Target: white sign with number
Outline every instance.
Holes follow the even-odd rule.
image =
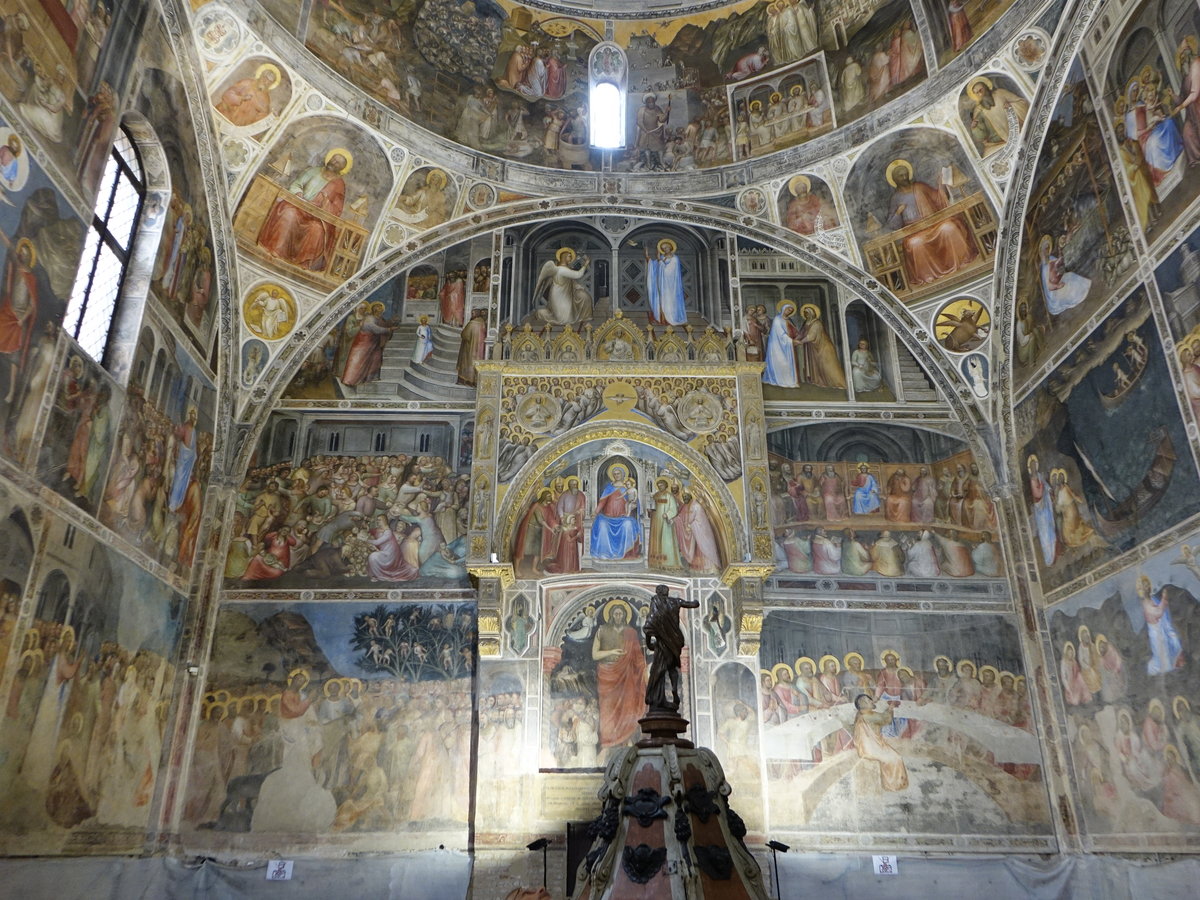
[[[875,855],[873,858],[873,866],[875,874],[880,875],[898,875],[898,861],[895,857],[887,855]]]

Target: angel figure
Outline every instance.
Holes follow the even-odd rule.
[[[576,325],[591,317],[593,301],[591,293],[582,282],[590,261],[587,255],[583,255],[581,267],[575,269],[576,252],[568,247],[562,247],[555,254],[555,258],[544,263],[540,271],[534,293],[535,298],[545,300],[545,305],[536,310],[536,317],[547,324],[564,325]]]
[[[1196,558],[1196,548],[1182,544],[1180,546],[1180,558],[1172,561],[1172,565],[1182,565],[1189,569],[1196,578],[1200,581],[1200,562]]]

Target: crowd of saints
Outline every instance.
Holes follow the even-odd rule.
[[[801,718],[832,722],[811,750],[798,753],[798,761],[770,761],[776,776],[830,762],[839,754],[851,752],[878,765],[884,791],[902,791],[910,785],[904,757],[916,742],[950,746],[956,756],[990,763],[1020,781],[1039,780],[1041,767],[1028,763],[998,761],[983,740],[955,730],[955,722],[970,726],[977,716],[1032,733],[1035,728],[1025,676],[966,657],[956,662],[948,655],[934,656],[928,669],[904,665],[899,651],[886,649],[879,654],[880,668],[866,668],[864,655],[851,650],[840,659],[834,654],[796,659],[794,665],[784,661],[761,673],[760,707],[763,723],[769,730]],[[854,708],[852,725],[849,715],[838,712],[848,705]]]
[[[408,582],[424,578],[454,582],[465,578],[465,536],[468,526],[469,475],[455,473],[441,457],[398,455],[385,456],[315,456],[295,465],[291,461],[251,470],[242,484],[225,569],[227,583],[291,583],[289,573],[304,577],[295,583],[312,585],[314,579],[352,579],[355,583]]]

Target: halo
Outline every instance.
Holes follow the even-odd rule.
[[[935,670],[936,668],[936,663],[941,660],[945,660],[950,667],[952,672],[954,669],[954,664],[953,660],[949,657],[944,655],[939,655],[934,658]]]
[[[669,252],[675,253],[677,249],[676,243],[672,240],[668,238],[665,238],[658,241],[656,247],[660,254],[664,252],[664,247],[669,248]]]
[[[266,62],[258,66],[254,74],[256,81],[265,72],[271,72],[274,76],[275,80],[272,86],[267,89],[272,91],[282,83],[282,75],[280,69],[273,63]]]
[[[294,676],[299,675],[304,679],[304,683],[301,687],[301,689],[307,686],[311,679],[309,674],[305,668],[297,668],[292,670],[288,674],[288,682],[290,683]]]
[[[15,155],[19,155],[23,146],[20,137],[15,133],[10,133],[7,138],[5,143],[14,154]]]
[[[751,100],[749,107],[750,111],[756,111],[761,110],[762,106],[761,100]]]
[[[615,598],[607,602],[605,606],[603,615],[605,623],[611,623],[614,608],[623,607],[626,613],[626,624],[632,623],[634,620],[632,609],[627,601],[619,598]]]
[[[855,651],[849,651],[843,658],[843,662],[848,670],[850,670],[850,660],[856,658],[858,659],[861,668],[865,669],[865,661],[862,655]]]
[[[983,673],[990,670],[993,674],[995,680],[998,684],[999,678],[999,671],[994,666],[988,665],[980,667],[979,672],[980,679]]]
[[[799,84],[793,84],[789,89],[789,96],[797,96],[801,93],[803,89],[803,85]]]
[[[897,159],[890,162],[886,169],[886,178],[888,182],[892,187],[896,187],[894,174],[898,169],[903,168],[907,171],[910,182],[913,176],[913,169],[910,163],[903,159]]]
[[[820,658],[819,663],[821,672],[823,673],[825,669],[825,662],[831,660],[835,665],[834,674],[840,674],[841,662],[835,655],[827,654]]]
[[[426,185],[431,185],[436,183],[438,189],[444,188],[447,183],[447,175],[443,170],[435,168],[428,173],[425,180]]]
[[[782,93],[778,91],[774,91],[769,96],[769,100],[772,104],[778,102],[782,100]]]
[[[906,666],[900,666],[897,671],[900,672],[905,673],[911,678],[915,678],[914,672],[910,667]]]
[[[1162,712],[1165,720],[1165,708],[1160,698],[1154,697],[1156,698],[1151,699],[1147,708],[1148,712],[1152,712],[1156,707]]]
[[[811,181],[806,175],[797,175],[789,180],[788,185],[789,192],[794,196],[798,196],[798,187],[803,186],[805,192],[811,192]]]
[[[555,254],[555,261],[561,264],[564,257],[567,257],[567,263],[576,260],[576,253],[571,247],[560,247]]]
[[[785,299],[778,304],[776,308],[778,313],[786,317],[792,315],[794,315],[797,310],[795,302],[790,300]],[[791,311],[790,313],[785,312],[783,311],[790,307]]]
[[[1184,695],[1176,695],[1173,700],[1172,707],[1174,714],[1176,718],[1182,718],[1179,710],[1180,704],[1189,711],[1191,710],[1190,703]]]
[[[617,479],[614,474],[615,472],[619,471],[623,473],[625,477],[628,477],[629,471],[627,466],[623,463],[616,462],[610,465],[606,472],[607,477],[611,483],[616,483]]]
[[[982,84],[990,90],[994,90],[994,84],[990,79],[984,76],[980,76],[971,80],[967,88],[968,96],[973,95],[974,89],[977,84]]]
[[[879,660],[882,665],[886,666],[885,659],[888,655],[894,655],[897,659],[898,664],[902,658],[900,653],[894,649],[886,648],[879,654]]]
[[[1046,254],[1053,250],[1053,239],[1048,233],[1040,239],[1038,246],[1039,254]]]
[[[961,674],[961,670],[964,665],[969,665],[972,669],[973,673],[977,674],[978,670],[974,662],[971,660],[965,658],[960,660],[955,667],[955,671]]]
[[[354,161],[353,156],[347,149],[340,147],[331,148],[325,155],[324,162],[327,165],[334,155],[341,155],[346,160],[346,164],[339,174],[343,175],[348,174],[353,167]]]
[[[30,259],[29,265],[31,269],[37,263],[37,253],[36,248],[32,241],[28,238],[21,238],[16,245],[16,253],[18,256],[22,247],[28,248]]]
[[[770,670],[762,669],[760,672],[760,677],[765,676],[771,679],[773,688],[774,684],[774,677]]]
[[[1064,468],[1058,467],[1050,470],[1049,476],[1052,482],[1056,475],[1062,475],[1064,482],[1067,482],[1067,474]]]
[[[330,688],[338,684],[340,689],[340,679],[328,679],[323,686],[322,690],[324,697],[328,699],[330,696]]]
[[[819,670],[817,664],[812,658],[805,656],[801,656],[795,662],[795,671],[798,676],[800,675],[801,663],[805,662],[809,663],[814,674],[818,674]]]
[[[793,673],[791,668],[786,662],[782,662],[772,667],[771,672],[774,679],[777,684],[784,681],[780,674],[781,670],[785,670],[788,674],[790,680],[794,673]]]
[[[821,319],[821,310],[814,304],[809,303],[801,306],[800,308],[800,312],[803,318],[805,313],[811,310],[815,319]]]
[[[1082,624],[1078,626],[1076,634],[1080,641],[1082,642],[1082,632],[1086,631],[1090,636],[1091,634],[1090,628],[1086,624]]]

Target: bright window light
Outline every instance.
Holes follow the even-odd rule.
[[[590,109],[590,129],[592,146],[603,149],[612,149],[624,146],[624,105],[622,93],[618,86],[610,82],[601,82],[592,86]]]

